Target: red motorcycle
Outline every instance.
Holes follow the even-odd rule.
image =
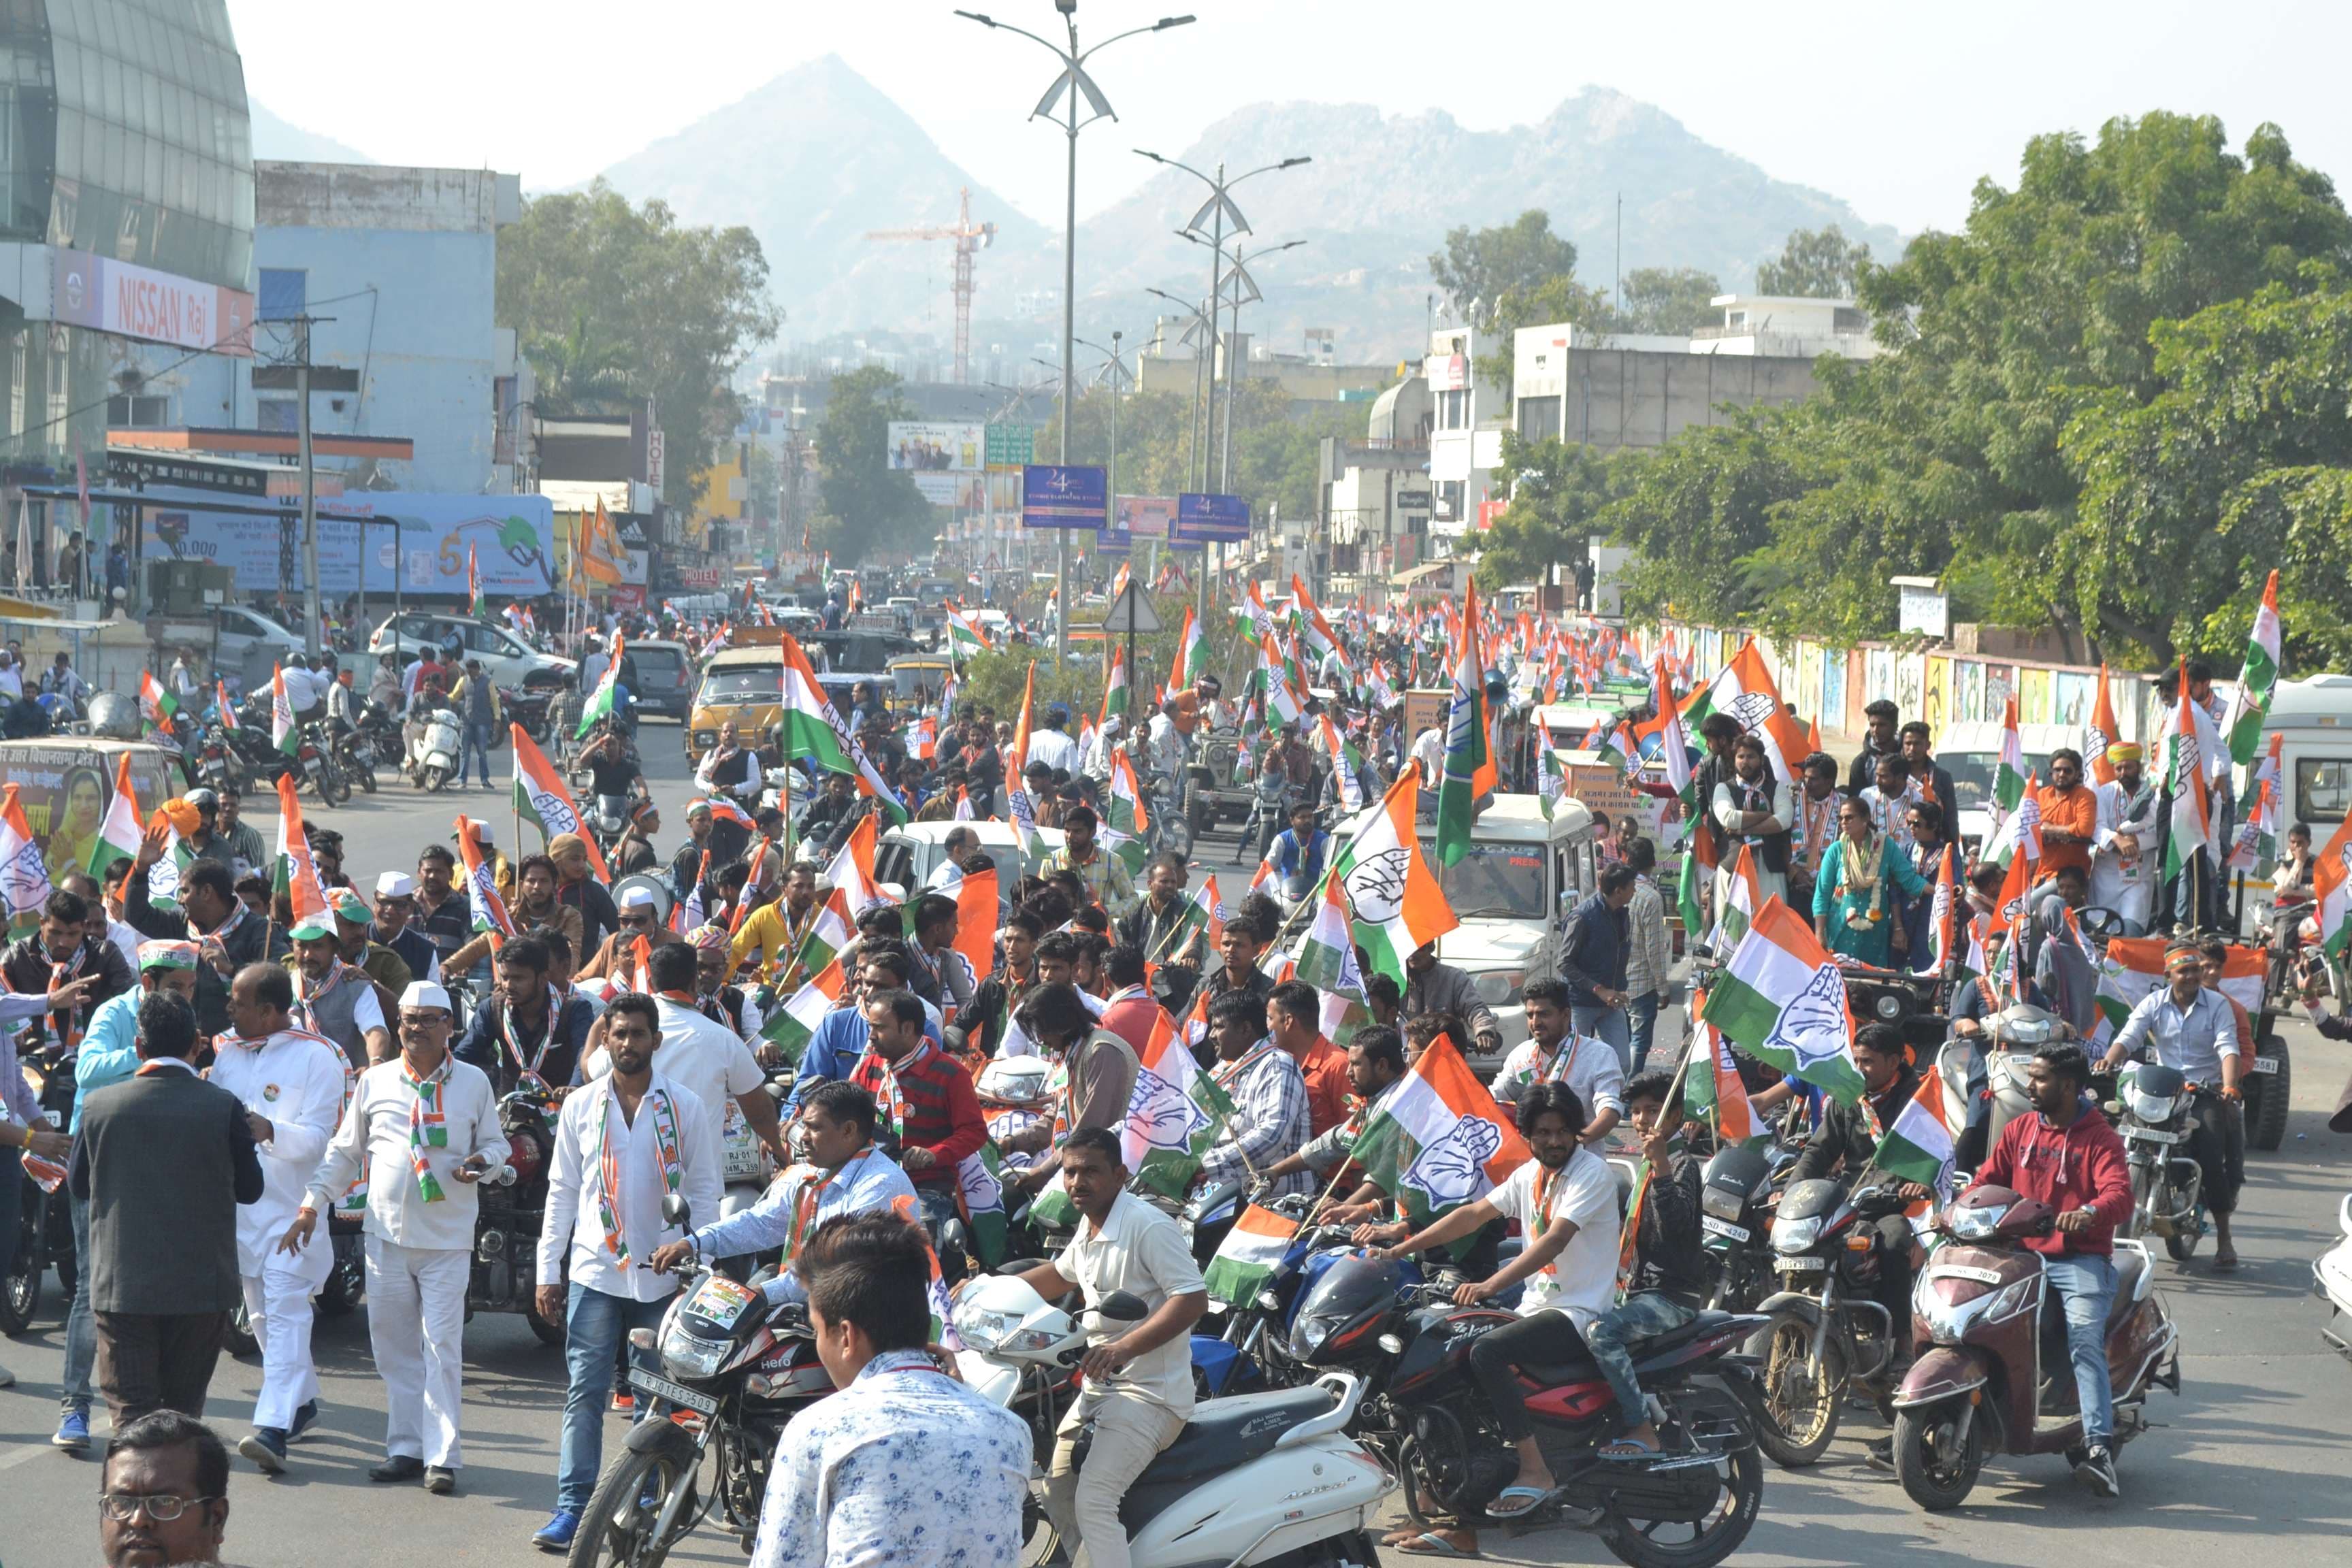
[[[1896,1394],[1893,1452],[1895,1473],[1910,1498],[1930,1512],[1956,1508],[1972,1489],[1988,1453],[2049,1454],[2079,1447],[2084,1440],[2074,1380],[2066,1352],[2061,1297],[2048,1286],[2041,1255],[2023,1247],[2025,1238],[2050,1234],[2056,1216],[2049,1205],[1989,1184],[1971,1188],[1946,1207],[1939,1227],[1951,1240],[1930,1255],[1915,1289],[1913,1318],[1917,1357]],[[2113,1246],[2117,1284],[2105,1331],[2117,1448],[2146,1428],[2145,1404],[2152,1385],[2180,1392],[2179,1333],[2153,1289],[2148,1256],[2139,1242],[2118,1238]]]

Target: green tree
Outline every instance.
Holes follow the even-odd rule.
[[[1550,567],[1558,565],[1562,584],[1572,583],[1574,563],[1585,554],[1591,535],[1607,531],[1597,521],[1605,508],[1625,489],[1640,459],[1629,453],[1607,458],[1590,446],[1548,438],[1531,442],[1507,432],[1502,440],[1502,464],[1496,474],[1497,489],[1511,499],[1486,535],[1475,574],[1481,587],[1490,592],[1517,582],[1546,582]]]
[[[604,408],[624,400],[651,399],[667,441],[666,500],[677,506],[692,505],[703,472],[736,426],[740,408],[729,383],[754,347],[773,338],[782,317],[766,297],[768,265],[750,228],[680,227],[667,205],[656,200],[636,206],[600,180],[585,191],[540,196],[526,203],[521,219],[499,234],[495,319],[514,331],[539,375],[580,408]]]
[[[1612,331],[1685,336],[1702,327],[1720,323],[1721,312],[1708,302],[1723,291],[1714,274],[1694,268],[1643,268],[1627,273],[1622,279],[1622,302],[1612,315]]]
[[[1860,278],[1872,260],[1867,243],[1848,240],[1837,224],[1820,229],[1798,229],[1789,235],[1780,258],[1760,262],[1757,273],[1757,291],[1761,295],[1834,299],[1853,299]]]
[[[888,423],[911,418],[914,413],[899,395],[900,378],[880,366],[866,366],[834,378],[814,445],[819,464],[822,512],[812,526],[815,547],[831,551],[836,564],[854,564],[870,554],[917,553],[928,548],[934,525],[933,510],[922,498],[910,473],[889,468]]]
[[[1548,213],[1529,208],[1510,224],[1474,231],[1465,226],[1453,229],[1445,236],[1444,251],[1431,255],[1428,265],[1433,280],[1460,308],[1475,300],[1492,306],[1510,290],[1531,290],[1558,277],[1573,276],[1578,257],[1574,244],[1552,232]]]
[[[1773,543],[1773,510],[1806,489],[1783,448],[1784,412],[1747,410],[1719,426],[1696,426],[1632,465],[1622,493],[1600,512],[1599,521],[1636,553],[1619,578],[1625,612],[1632,618],[1673,616],[1721,623],[1753,622],[1760,602],[1748,576],[1747,559]]]

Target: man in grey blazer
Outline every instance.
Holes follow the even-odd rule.
[[[89,1204],[91,1284],[99,1380],[118,1433],[140,1416],[166,1406],[200,1419],[226,1319],[239,1300],[236,1206],[261,1199],[265,1186],[250,1116],[236,1097],[198,1077],[191,1062],[197,1042],[196,1017],[187,1003],[169,993],[157,993],[139,1006],[137,1050],[142,1063],[131,1079],[98,1089],[88,1098],[70,1169],[71,1191]]]

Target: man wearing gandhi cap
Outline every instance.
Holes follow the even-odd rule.
[[[79,1131],[83,1107],[95,1089],[131,1079],[138,1069],[137,1010],[146,997],[165,990],[193,1004],[196,993],[199,955],[195,942],[184,941],[147,941],[138,947],[140,985],[104,1001],[92,1014],[77,1057],[77,1090],[68,1133]],[[91,1403],[96,1340],[91,1305],[88,1202],[79,1197],[71,1199],[70,1215],[79,1267],[67,1321],[60,1425],[51,1443],[69,1452],[84,1452],[89,1445],[88,1416]],[[8,1016],[5,999],[0,999],[0,1018]]]
[[[482,1070],[451,1057],[452,1010],[447,992],[436,982],[414,982],[399,999],[400,1055],[362,1072],[343,1118],[280,1245],[295,1254],[311,1244],[318,1213],[331,1202],[349,1203],[353,1184],[364,1182],[366,1272],[372,1354],[387,1384],[387,1460],[369,1472],[371,1479],[389,1483],[419,1479],[436,1494],[452,1490],[462,1458],[459,1437],[464,1314],[478,1207],[477,1182],[503,1163],[509,1144],[499,1127],[493,1087]]]
[[[403,955],[371,939],[370,930],[374,915],[363,899],[352,888],[338,888],[328,890],[330,911],[334,915],[340,954],[347,965],[360,969],[384,989],[387,998],[397,998],[414,979],[432,977],[415,974]]]
[[[2105,757],[2115,772],[2115,779],[2096,786],[2096,822],[2088,894],[2091,905],[2117,911],[2126,935],[2137,936],[2147,931],[2162,838],[2157,824],[2158,790],[2143,771],[2143,749],[2136,743],[2119,742],[2109,745]]]
[[[416,913],[416,881],[410,874],[387,870],[377,878],[375,914],[368,934],[372,942],[392,950],[407,964],[411,978],[438,982],[442,978],[438,949],[429,937],[411,924]]]

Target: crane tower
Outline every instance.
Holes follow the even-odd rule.
[[[954,382],[959,384],[970,384],[970,347],[974,258],[979,250],[992,245],[998,226],[992,223],[975,225],[971,218],[969,187],[961,190],[958,221],[952,226],[936,226],[870,231],[864,237],[866,240],[893,242],[946,240],[954,241]]]

